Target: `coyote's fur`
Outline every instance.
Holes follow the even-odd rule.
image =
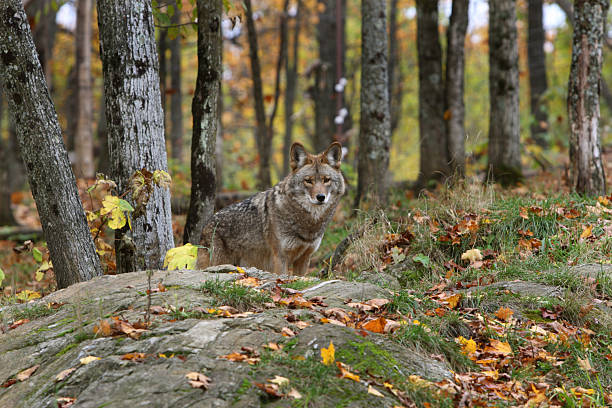
[[[291,267],[294,274],[304,275],[307,271],[311,254],[319,248],[326,227],[333,215],[341,197],[345,192],[344,178],[340,170],[342,151],[341,145],[334,141],[325,152],[315,155],[309,154],[299,142],[291,145],[290,156],[291,173],[276,185],[245,200],[229,206],[217,212],[203,230],[200,244],[207,249],[201,249],[198,258],[198,267],[223,264],[250,266],[284,275]]]

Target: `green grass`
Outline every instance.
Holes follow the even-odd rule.
[[[12,311],[12,317],[16,320],[27,319],[32,320],[43,317],[51,315],[57,312],[59,309],[50,308],[45,305],[41,304],[36,304],[32,305],[29,305],[20,310],[16,309]]]
[[[319,283],[321,279],[302,278],[298,278],[290,282],[281,285],[284,286],[282,287],[289,288],[300,291],[313,286]]]
[[[241,311],[245,311],[256,308],[262,307],[266,302],[270,302],[271,298],[267,293],[258,291],[254,289],[245,286],[239,285],[234,282],[211,280],[204,283],[201,288],[205,293],[210,294],[212,298],[211,306],[231,306]]]

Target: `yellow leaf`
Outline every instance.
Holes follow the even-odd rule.
[[[335,349],[333,343],[333,341],[330,341],[328,348],[323,348],[321,349],[321,353],[322,361],[324,365],[331,365],[335,360]]]
[[[462,352],[465,354],[469,354],[467,355],[474,353],[477,349],[477,345],[475,341],[470,338],[469,340],[464,338],[465,337],[461,336],[457,338],[456,337],[455,341],[462,345]]]
[[[500,341],[496,339],[491,339],[490,342],[490,346],[487,346],[485,349],[486,352],[489,352],[502,355],[507,355],[512,354],[512,350],[510,345],[508,344],[510,343]]]
[[[195,267],[197,259],[197,253],[198,247],[189,243],[179,247],[173,248],[167,251],[163,266],[169,270],[182,269],[192,269]]]
[[[86,356],[88,357],[81,358],[80,361],[82,365],[86,365],[94,361],[102,359],[100,357],[92,356]]]
[[[112,195],[106,195],[102,202],[103,207],[99,210],[101,215],[109,215],[108,226],[113,229],[119,229],[126,225],[126,218],[124,213],[120,208],[120,198]]]
[[[453,295],[446,299],[449,308],[452,309],[456,308],[456,307],[461,299],[462,296],[461,293],[460,293]]]
[[[482,261],[483,257],[479,249],[476,248],[468,250],[461,255],[461,260],[469,260],[471,264],[477,261]]]
[[[592,227],[591,225],[587,225],[583,230],[580,236],[580,239],[584,239],[589,237],[592,233]]]
[[[35,299],[41,298],[41,296],[39,292],[33,291],[26,289],[17,294],[17,299],[25,302],[28,301]]]
[[[368,388],[368,393],[376,396],[382,398],[384,398],[384,395],[377,390],[373,387],[370,385]]]
[[[339,378],[345,378],[350,379],[356,382],[360,382],[360,378],[359,375],[354,374],[349,371],[349,367],[342,363],[341,362],[337,362],[336,364],[339,369],[341,373]]]

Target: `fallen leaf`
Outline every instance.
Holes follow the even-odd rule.
[[[203,374],[196,372],[189,372],[184,376],[190,381],[188,381],[192,388],[197,388],[205,390],[209,388],[211,379]]]
[[[587,372],[592,372],[593,370],[589,359],[587,358],[583,359],[579,358],[577,358],[578,365],[582,368],[581,369]]]
[[[383,316],[373,320],[371,320],[361,326],[363,328],[369,331],[377,333],[385,333],[385,330],[386,320]]]
[[[72,367],[62,371],[58,374],[56,375],[55,380],[56,381],[62,381],[72,374],[77,368],[76,367]]]
[[[580,239],[584,239],[589,237],[592,233],[592,225],[585,226],[580,236]]]
[[[57,408],[68,408],[72,406],[76,400],[76,398],[70,397],[58,397],[56,400],[57,404]]]
[[[124,354],[121,358],[121,360],[131,360],[140,361],[144,360],[147,356],[145,353],[141,353],[137,352],[138,353],[130,353]]]
[[[321,351],[322,363],[325,365],[331,365],[335,360],[335,349],[333,343],[333,341],[330,341],[328,348],[322,348]]]
[[[288,397],[290,397],[296,399],[301,399],[302,397],[302,395],[294,388],[293,388],[285,395]]]
[[[41,365],[36,365],[24,370],[17,374],[16,379],[22,382],[29,378],[40,366]]]
[[[482,261],[483,257],[479,249],[476,248],[468,250],[461,255],[461,260],[467,260],[471,263],[473,263],[477,261]]]
[[[341,378],[347,378],[357,382],[361,381],[359,375],[354,374],[349,371],[349,367],[344,364],[340,362],[336,362],[336,364],[339,369],[341,373],[339,376]]]
[[[254,383],[254,385],[264,391],[269,395],[279,398],[283,396],[283,394],[279,392],[279,387],[277,384],[263,383]]]
[[[368,393],[374,395],[378,397],[383,398],[385,397],[384,394],[380,393],[380,392],[370,385],[368,387]]]
[[[83,358],[82,359],[81,357],[80,362],[82,365],[86,365],[94,361],[102,359],[100,357],[92,356],[88,356]]]
[[[281,334],[285,337],[293,337],[295,336],[295,332],[293,332],[290,328],[286,327],[283,327],[281,330]]]
[[[268,382],[276,384],[282,387],[283,386],[289,384],[289,379],[281,376],[276,375],[273,379],[268,379]]]
[[[505,307],[500,307],[496,313],[495,312],[495,316],[499,319],[503,321],[508,321],[513,314],[513,310]]]

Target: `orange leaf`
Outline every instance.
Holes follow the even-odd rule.
[[[513,314],[513,310],[505,307],[500,307],[496,313],[495,312],[495,316],[499,319],[503,321],[508,321]]]
[[[359,375],[354,374],[349,371],[349,367],[344,364],[340,362],[337,362],[336,364],[338,368],[339,368],[341,373],[339,376],[341,378],[347,378],[357,382],[361,381]]]
[[[385,331],[386,319],[383,317],[379,317],[379,318],[372,320],[369,321],[362,326],[365,329],[372,332],[379,333],[384,333]]]

